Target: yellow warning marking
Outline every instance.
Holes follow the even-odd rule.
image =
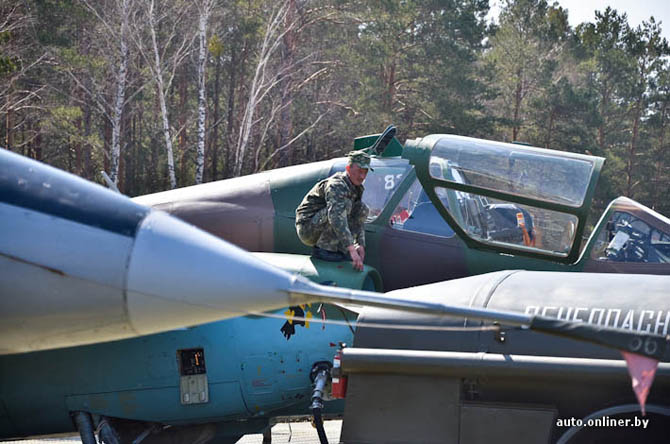
[[[293,318],[295,315],[295,311],[289,308],[284,313],[286,316],[289,324],[292,325],[293,323]]]

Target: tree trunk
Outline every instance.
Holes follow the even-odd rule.
[[[626,171],[627,179],[626,196],[632,198],[633,186],[633,177],[634,159],[636,155],[637,141],[639,130],[639,124],[642,105],[642,98],[640,97],[635,107],[635,112],[631,140],[629,148],[628,159]]]
[[[219,108],[220,94],[220,83],[221,67],[220,56],[217,55],[215,65],[215,74],[213,107],[213,118],[214,124],[212,128],[212,133],[209,140],[209,152],[211,157],[210,180],[218,180],[218,135],[220,112]]]
[[[390,66],[388,79],[387,90],[387,111],[390,111],[392,108],[394,103],[396,90],[395,80],[396,74],[396,60],[392,59]]]
[[[512,142],[516,141],[520,131],[520,127],[519,120],[520,112],[522,97],[522,86],[523,88],[522,79],[522,72],[518,70],[517,75],[517,84],[515,92],[514,102],[514,106],[512,136]]]
[[[129,0],[122,0],[121,4],[121,8],[122,19],[120,36],[120,59],[116,82],[116,93],[112,119],[112,136],[111,165],[110,178],[115,184],[118,183],[120,151],[120,140],[121,122],[125,97],[126,80],[128,61],[128,47],[127,42],[128,32]]]
[[[659,146],[656,158],[655,167],[655,177],[653,183],[653,191],[654,189],[652,204],[652,209],[656,209],[665,191],[661,184],[661,177],[665,156],[665,138],[666,114],[668,107],[668,103],[664,101],[661,111],[661,117],[659,137]]]
[[[205,0],[202,5],[199,18],[199,45],[198,68],[198,138],[196,158],[195,184],[199,184],[203,182],[203,177],[205,154],[205,136],[206,106],[205,73],[207,57],[207,25],[211,9],[211,3],[207,0]]]
[[[275,51],[281,42],[283,32],[279,32],[279,28],[285,17],[287,10],[284,3],[277,10],[269,19],[264,35],[254,75],[249,90],[249,96],[240,128],[235,155],[235,162],[234,175],[237,176],[241,175],[254,124],[254,118],[257,106],[276,84],[275,78],[276,73],[271,74],[267,72],[271,56]]]
[[[90,180],[94,180],[96,173],[93,169],[92,160],[92,150],[93,148],[91,144],[87,142],[85,145],[84,158],[84,168],[85,172],[84,177]],[[90,141],[91,130],[92,124],[91,126],[92,115],[90,103],[86,102],[83,109],[83,119],[84,127],[83,134],[86,141]]]
[[[549,149],[553,134],[553,129],[555,118],[556,113],[556,109],[552,108],[550,115],[548,130],[546,139],[545,140],[545,148]]]
[[[159,98],[162,124],[167,156],[168,171],[168,175],[171,189],[175,189],[177,185],[176,180],[173,150],[166,104],[163,81],[161,75],[157,83]]]
[[[75,140],[73,143],[73,148],[75,156],[75,166],[73,172],[80,177],[84,177],[83,170],[83,158],[82,151],[81,140]],[[74,125],[77,130],[78,134],[83,134],[83,128],[82,121],[81,117],[75,120]]]
[[[11,109],[8,105],[7,109],[5,121],[5,149],[11,150],[13,145],[12,134],[12,128]]]
[[[605,82],[601,91],[601,108],[600,115],[601,113],[602,122],[598,129],[598,144],[601,150],[601,153],[604,154],[606,149],[605,133],[608,122],[607,115],[607,108],[609,100],[609,90],[607,82]]]
[[[35,138],[33,150],[33,158],[36,160],[41,161],[43,156],[42,145],[42,133],[38,122],[37,127],[37,134]]]
[[[179,68],[178,81],[179,101],[177,111],[178,151],[179,155],[180,177],[180,181],[183,185],[187,183],[187,170],[189,159],[188,133],[187,129],[188,117],[188,75],[186,65],[183,65]]]
[[[106,153],[110,152],[111,141],[112,137],[112,132],[111,123],[108,119],[104,119],[103,136],[103,148]],[[106,171],[110,171],[110,161],[109,156],[103,156],[103,169]]]
[[[171,137],[165,93],[165,89],[161,61],[158,49],[155,26],[154,9],[154,4],[152,0],[150,8],[149,21],[154,57],[154,74],[157,88],[164,138],[166,149],[167,157],[168,175],[171,189],[176,188],[177,184],[176,179],[172,141]]]
[[[236,53],[234,50],[231,57],[228,95],[227,116],[226,143],[224,161],[224,177],[227,178],[232,174],[231,166],[231,150],[234,145],[233,126],[234,128],[235,97],[237,85],[237,67],[238,63],[236,59]]]

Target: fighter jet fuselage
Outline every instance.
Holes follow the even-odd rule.
[[[507,269],[562,271],[584,271],[604,273],[670,274],[670,220],[648,208],[624,197],[613,200],[587,239],[583,237],[603,159],[594,157],[455,136],[435,135],[408,142],[404,149],[394,138],[382,155],[372,158],[373,171],[368,172],[363,199],[370,209],[366,232],[366,262],[381,274],[384,291]],[[301,243],[295,232],[295,209],[309,189],[319,181],[345,168],[346,157],[326,161],[289,167],[241,177],[138,197],[134,201],[169,213],[250,251],[302,254],[310,254],[310,248]],[[355,149],[374,144],[375,136],[356,139]]]

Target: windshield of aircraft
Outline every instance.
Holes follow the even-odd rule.
[[[468,193],[458,192],[436,186],[435,190],[442,203],[462,229],[471,237],[484,243],[536,250],[562,257],[567,256],[572,246],[578,221],[577,217],[573,215],[525,205],[518,204]]]
[[[453,190],[441,187],[435,187],[435,191],[442,204],[465,233],[480,242],[517,248],[534,249],[557,256],[566,257],[573,244],[578,218],[570,214],[490,198],[470,193]],[[456,164],[440,159],[432,159],[429,168],[431,176],[463,184],[470,184],[469,177]]]
[[[603,230],[599,234],[591,254],[592,258],[601,261],[651,263],[670,263],[670,234],[667,225],[656,219],[654,214],[650,212],[644,212],[645,208],[635,208],[637,215],[623,209],[613,212]]]
[[[462,176],[466,175],[471,185],[530,198],[577,207],[583,204],[594,167],[594,161],[586,156],[560,153],[553,151],[510,144],[453,136],[441,138],[434,146],[431,157],[431,163],[449,161],[457,171],[449,180],[462,183]],[[434,175],[432,170],[430,175],[435,178],[441,177]]]
[[[369,171],[364,183],[365,190],[363,196],[363,202],[369,207],[370,211],[366,222],[372,222],[377,218],[399,185],[410,170],[411,167],[408,160],[399,158],[377,158],[373,157],[371,164],[374,171]],[[345,170],[346,160],[343,160],[336,163],[331,170],[331,175],[336,172]]]
[[[442,203],[458,224],[469,236],[481,242],[493,245],[510,246],[514,248],[537,250],[557,256],[566,257],[572,246],[578,221],[577,217],[573,215],[525,205],[518,204],[468,193],[458,192],[445,188],[435,187],[436,193]]]

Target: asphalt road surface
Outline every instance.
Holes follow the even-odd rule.
[[[295,444],[311,444],[319,442],[316,429],[308,422],[301,422],[297,423],[286,423],[276,424],[272,429],[272,444],[288,443]],[[31,444],[81,444],[79,437],[73,436],[72,437],[58,438],[32,439],[17,441],[0,441],[0,443]],[[335,443],[339,442],[342,420],[330,420],[325,422],[325,429],[329,443]],[[262,444],[262,434],[250,434],[239,440],[237,444]]]

